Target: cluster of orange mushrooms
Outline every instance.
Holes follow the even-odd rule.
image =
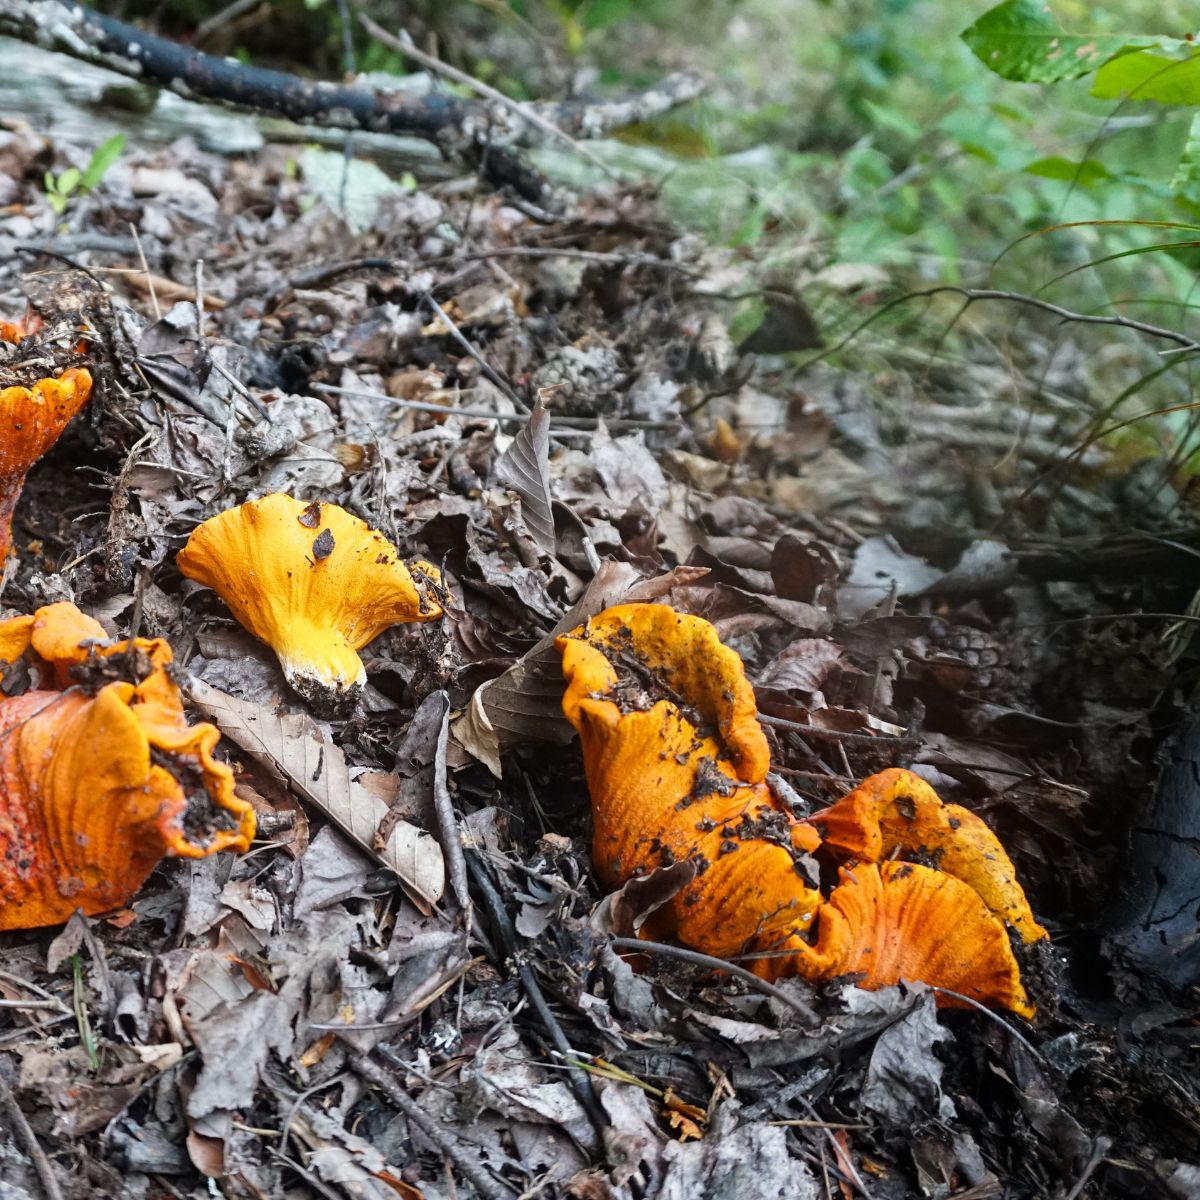
[[[908,979],[940,987],[940,1003],[963,1003],[954,994],[1033,1016],[1008,933],[1027,944],[1043,939],[1006,852],[985,823],[963,807],[944,804],[925,780],[905,770],[885,770],[807,821],[797,821],[768,785],[769,750],[741,659],[720,641],[711,623],[658,604],[612,607],[558,641],[567,684],[563,711],[580,734],[594,820],[593,859],[603,881],[609,888],[681,861],[694,865],[691,881],[647,917],[639,932],[645,938],[676,940],[714,957],[738,958],[763,978],[797,976],[816,981],[848,976],[869,990]],[[836,887],[822,888],[822,871],[838,870]]]
[[[645,938],[673,938],[713,956],[745,959],[762,977],[851,978],[867,989],[913,979],[938,987],[945,1003],[974,1000],[1032,1016],[1011,943],[1043,940],[1005,851],[988,827],[965,808],[943,804],[926,782],[905,770],[884,771],[808,821],[797,820],[768,784],[769,750],[741,661],[708,623],[660,604],[612,607],[558,640],[566,683],[563,712],[580,734],[593,814],[595,868],[609,888],[682,861],[693,868],[680,890],[647,916],[640,931]],[[61,602],[0,623],[0,668],[22,663],[32,688],[0,700],[0,930],[42,926],[126,904],[161,858],[248,849],[256,827],[252,808],[234,794],[233,771],[212,754],[221,734],[212,724],[188,724],[162,639],[115,640],[71,604]],[[218,592],[240,624],[274,649],[289,685],[321,711],[350,704],[367,678],[358,651],[391,625],[440,617],[441,578],[429,563],[405,564],[384,536],[336,505],[272,494],[221,513],[196,527],[176,561],[183,575]],[[78,368],[0,393],[0,564],[10,553],[12,513],[26,473],[88,400],[92,376]],[[17,340],[21,330],[0,324],[0,337]]]
[[[22,662],[35,682],[32,690],[0,701],[0,930],[63,922],[77,907],[91,915],[127,902],[163,856],[201,857],[223,849],[248,850],[255,826],[252,808],[234,795],[232,771],[211,754],[221,735],[212,724],[187,725],[180,693],[169,671],[172,651],[163,639],[111,640],[101,625],[67,602],[0,623],[0,664]],[[183,574],[214,587],[244,626],[274,648],[288,680],[306,697],[335,706],[366,681],[358,650],[393,623],[436,618],[442,611],[382,536],[339,507],[270,494],[222,513],[197,527],[177,559]],[[439,583],[435,569],[423,563],[413,568],[432,588]]]

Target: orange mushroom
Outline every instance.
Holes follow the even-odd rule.
[[[184,575],[214,589],[245,628],[273,648],[292,688],[321,707],[339,706],[366,682],[366,673],[357,652],[393,624],[436,619],[443,611],[430,592],[442,583],[435,567],[420,561],[407,568],[390,542],[358,518],[336,505],[272,494],[221,513],[195,528],[176,562]]]
[[[692,860],[697,870],[692,882],[655,914],[647,935],[672,936],[704,952],[728,958],[765,944],[773,948],[804,944],[799,935],[812,924],[821,894],[798,871],[798,854],[816,847],[815,831],[794,821],[764,783],[770,755],[739,656],[721,644],[712,624],[661,605],[635,604],[611,608],[557,640],[567,684],[563,712],[580,734],[594,820],[593,857],[602,880],[610,887],[678,860]]]
[[[943,1007],[963,1004],[950,991],[984,1004],[999,1005],[1027,1018],[1034,1015],[1005,929],[971,887],[952,876],[921,865],[887,861],[881,865],[867,864],[840,871],[840,882],[820,911],[816,942],[779,963],[777,974],[820,980],[855,974],[858,986],[871,990],[908,980],[923,981],[944,990],[938,998]]]
[[[63,922],[78,908],[91,915],[128,902],[163,856],[199,858],[224,849],[248,850],[255,828],[253,809],[234,794],[232,770],[213,756],[220,733],[212,724],[188,725],[178,689],[169,677],[170,647],[162,640],[109,641],[101,628],[69,604],[56,604],[0,624],[2,654],[25,653],[46,670],[48,687],[0,701],[0,929],[28,928]],[[65,686],[72,673],[80,682]]]
[[[942,872],[968,883],[995,915],[1014,928],[1025,943],[1046,939],[1047,932],[1036,921],[1016,875],[1014,866],[995,834],[979,817],[964,807],[944,803],[927,781],[906,770],[890,769],[871,776],[846,796],[812,818],[826,844],[855,859],[873,863],[898,855],[930,861]]]
[[[6,560],[10,551],[12,518],[27,472],[56,442],[72,418],[88,402],[92,387],[92,377],[86,369],[72,368],[55,378],[41,378],[32,387],[12,386],[0,389],[0,565]]]
[[[747,965],[766,978],[798,975],[815,981],[851,975],[867,989],[911,979],[944,989],[938,1003],[956,1003],[949,992],[1032,1016],[1003,919],[1030,941],[1045,934],[1034,920],[1001,846],[982,821],[956,806],[945,806],[927,784],[906,772],[889,771],[873,777],[810,823],[795,821],[765,784],[770,755],[738,655],[721,644],[712,624],[657,604],[612,607],[558,640],[566,686],[562,711],[580,734],[594,821],[593,857],[601,880],[610,887],[683,859],[696,864],[694,879],[642,926],[643,937],[671,937],[718,957],[753,956]],[[864,860],[842,874],[827,900],[806,876],[802,852],[827,856],[830,850]],[[934,865],[877,861],[893,851],[926,855]]]

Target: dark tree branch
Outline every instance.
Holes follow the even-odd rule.
[[[219,103],[264,112],[299,122],[343,129],[405,134],[434,139],[446,129],[460,129],[470,106],[455,98],[443,95],[417,96],[404,93],[379,93],[343,84],[307,81],[285,73],[256,67],[197,51],[84,7],[55,0],[0,0],[0,32],[163,88],[190,100]]]
[[[59,0],[0,0],[0,33],[96,65],[199,102],[216,103],[288,119],[301,124],[421,137],[437,144],[443,151],[479,168],[493,187],[509,187],[526,200],[537,204],[544,199],[545,181],[511,148],[550,118],[557,126],[569,128],[575,136],[596,136],[623,121],[644,119],[695,97],[704,83],[691,75],[671,76],[645,92],[616,103],[591,105],[571,101],[562,105],[529,106],[513,130],[512,105],[466,100],[443,94],[419,95],[402,91],[381,92],[339,83],[305,80],[283,72],[248,66],[175,43],[80,5]]]

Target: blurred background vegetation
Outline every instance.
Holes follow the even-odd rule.
[[[607,152],[622,167],[659,182],[673,214],[718,242],[759,250],[816,249],[828,260],[878,263],[911,271],[915,280],[1030,284],[1028,253],[1050,253],[1059,264],[1145,244],[1144,231],[1093,228],[993,263],[1019,235],[1058,223],[1086,221],[1194,221],[1200,218],[1200,187],[1171,187],[1192,116],[1189,107],[1093,98],[1089,78],[1049,86],[1005,81],[984,68],[959,37],[995,0],[950,5],[932,0],[605,0],[358,0],[263,0],[219,24],[202,48],[327,77],[344,71],[343,20],[348,13],[357,69],[402,74],[410,69],[398,55],[368,38],[352,16],[365,10],[387,28],[404,28],[423,46],[518,99],[611,93],[649,85],[671,70],[700,69],[714,81],[704,99],[655,123],[623,131],[627,153]],[[1053,10],[1066,29],[1183,35],[1196,9],[1182,0],[1124,0],[1119,7],[1055,0]],[[103,4],[114,16],[151,21],[166,33],[190,35],[225,6],[206,0]],[[1161,258],[1158,303],[1191,291],[1192,254]],[[1109,274],[1118,290],[1146,277],[1137,262]]]
[[[856,326],[873,302],[940,283],[1032,293],[1081,313],[1115,313],[1192,332],[1200,249],[1200,165],[1183,171],[1196,105],[1094,96],[1094,76],[1049,84],[1008,81],[986,68],[960,35],[996,1],[882,0],[537,0],[243,0],[239,10],[198,41],[204,49],[328,77],[345,72],[348,39],[357,69],[403,74],[416,68],[366,36],[354,17],[362,11],[517,99],[603,96],[649,85],[671,70],[699,69],[712,81],[702,100],[595,147],[611,166],[658,189],[669,214],[751,266],[758,280],[798,284],[830,264],[858,267],[860,281],[879,281],[852,298],[804,290],[828,343]],[[1118,7],[1054,0],[1053,13],[1067,30],[1185,37],[1196,7],[1181,0],[1126,0]],[[1190,353],[1159,361],[1152,345],[1139,361],[1125,362],[1095,410],[1108,416],[1133,395],[1144,409],[1191,402]],[[947,299],[904,307],[853,346],[869,365],[906,340],[953,351],[962,332],[954,317],[961,301]],[[221,7],[199,0],[130,1],[105,8],[177,36],[192,34]],[[539,163],[552,177],[575,183],[605,182],[588,163],[556,146],[539,151]],[[1121,435],[1156,442],[1165,427],[1180,463],[1200,440],[1189,409],[1151,429]],[[751,296],[730,313],[731,332],[742,337],[763,318],[763,305]],[[1009,309],[1009,327],[1023,319]]]

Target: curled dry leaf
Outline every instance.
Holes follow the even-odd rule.
[[[495,478],[514,491],[521,499],[521,510],[526,526],[541,552],[551,556],[555,555],[556,541],[549,470],[549,442],[550,414],[540,400],[535,405],[529,420],[520,430],[506,451],[497,461],[494,470]]]
[[[256,826],[251,806],[235,795],[232,771],[212,756],[220,735],[211,724],[189,726],[171,672],[172,650],[163,640],[110,641],[100,625],[63,602],[0,624],[0,646],[7,661],[25,655],[39,680],[38,689],[0,701],[0,930],[58,924],[78,908],[91,915],[128,902],[163,856],[201,858],[223,849],[248,850]],[[66,691],[69,670],[78,682]]]
[[[498,779],[502,776],[501,755],[524,742],[549,742],[562,745],[570,741],[573,731],[562,711],[563,676],[556,638],[603,610],[622,601],[648,600],[669,594],[675,587],[690,585],[708,573],[707,569],[683,566],[661,576],[639,581],[636,569],[627,563],[606,559],[572,609],[546,635],[501,675],[477,688],[466,711],[452,725],[452,738],[460,748],[487,766]]]
[[[579,732],[593,810],[595,867],[605,883],[614,888],[680,861],[694,864],[695,876],[645,917],[639,932],[648,938],[672,937],[722,958],[753,954],[752,970],[768,979],[797,974],[815,981],[850,975],[870,990],[911,978],[1031,1017],[1004,921],[1029,941],[1045,934],[1036,924],[998,840],[972,813],[946,805],[917,777],[893,770],[873,777],[813,824],[797,822],[766,784],[768,749],[741,661],[707,622],[660,605],[633,605],[610,608],[558,640],[567,684],[562,711]],[[866,859],[841,873],[841,883],[825,898],[806,855],[827,860]],[[905,862],[876,862],[891,851],[933,858],[943,869]]]
[[[216,590],[242,625],[274,649],[290,686],[320,709],[327,709],[351,702],[367,678],[357,651],[395,623],[436,620],[443,611],[430,592],[441,584],[439,572],[427,563],[415,562],[409,570],[392,544],[360,519],[336,505],[302,501],[276,493],[225,511],[196,527],[176,561],[183,574]]]
[[[393,870],[414,902],[427,908],[441,897],[445,881],[443,854],[435,838],[403,819],[393,823],[386,843],[381,849],[374,846],[374,834],[389,810],[388,803],[353,780],[341,749],[307,714],[277,714],[268,707],[242,701],[196,679],[189,679],[186,686],[191,703],[216,723],[222,733],[265,766],[278,771],[297,795],[313,804],[366,851]]]

